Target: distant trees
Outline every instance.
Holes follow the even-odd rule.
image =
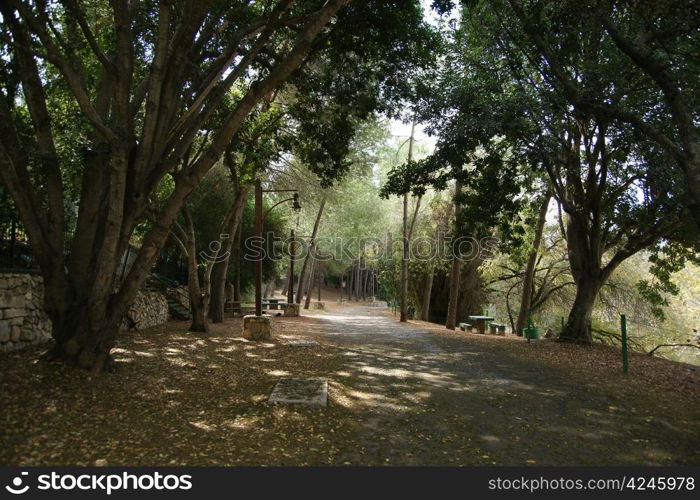
[[[697,243],[697,228],[692,225],[693,194],[685,175],[692,161],[692,140],[686,143],[683,162],[669,143],[653,132],[680,130],[684,110],[672,111],[647,76],[640,76],[637,63],[619,53],[620,44],[611,20],[634,19],[632,26],[641,30],[641,18],[655,19],[659,12],[642,2],[631,7],[602,2],[509,2],[465,2],[462,20],[455,32],[442,73],[434,84],[425,86],[424,118],[439,138],[435,155],[421,164],[404,166],[393,171],[387,191],[405,189],[406,184],[444,188],[448,179],[457,179],[464,186],[457,228],[463,235],[499,235],[502,248],[520,246],[524,230],[519,218],[528,197],[537,193],[543,177],[564,212],[563,226],[568,248],[568,260],[577,290],[562,336],[575,341],[590,341],[590,323],[593,306],[603,283],[624,260],[644,249],[660,244],[676,253]],[[656,36],[674,39],[662,55],[680,88],[690,90],[698,81],[689,77],[693,59],[687,55],[688,42],[697,38],[688,21],[681,22],[677,33],[660,19],[650,26],[648,44]],[[682,90],[678,99],[691,104],[696,93]],[[675,16],[688,10],[669,10]]]

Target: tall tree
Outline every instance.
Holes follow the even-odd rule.
[[[308,243],[308,250],[302,265],[299,276],[299,286],[297,292],[296,301],[297,305],[301,303],[303,292],[309,287],[305,279],[307,270],[309,266],[313,267],[314,255],[316,251],[316,241],[321,219],[326,201],[326,196],[324,195],[321,200],[317,213],[311,236]],[[308,281],[311,282],[313,275],[311,271],[309,271]]]
[[[636,253],[661,241],[692,241],[694,232],[688,225],[680,199],[683,188],[679,173],[670,168],[674,160],[662,147],[616,120],[587,106],[569,102],[567,88],[559,84],[545,63],[544,69],[536,50],[528,49],[527,36],[535,36],[524,17],[505,16],[500,5],[483,3],[468,14],[464,27],[471,48],[463,49],[464,55],[475,54],[480,60],[467,59],[478,68],[488,63],[490,70],[463,84],[460,96],[463,118],[455,118],[454,123],[478,123],[470,132],[479,136],[478,120],[489,118],[489,127],[482,127],[481,143],[486,150],[508,144],[508,154],[524,165],[533,165],[548,176],[556,199],[564,210],[569,262],[577,291],[562,337],[578,341],[590,342],[589,322],[599,289],[620,263]],[[588,24],[571,13],[555,9],[555,14],[541,28],[536,36],[548,33],[548,44],[555,48],[568,72],[575,75],[579,85],[591,89],[606,89],[612,102],[624,100],[625,86],[610,89],[607,80],[618,69],[611,54],[616,49],[599,26]],[[559,22],[559,15],[570,21],[569,30],[555,33],[546,29]],[[534,9],[533,19],[544,14]],[[464,98],[469,95],[474,96],[473,102]],[[526,24],[524,34],[519,22]]]
[[[409,192],[403,193],[402,242],[401,282],[400,311],[400,322],[406,322],[408,318],[408,290],[409,272],[410,250],[410,240],[420,203],[420,196],[418,199],[413,219],[409,224],[408,215],[408,200]],[[408,151],[407,162],[413,162],[413,157],[414,139],[416,123],[416,119],[414,114],[411,126],[411,131],[408,143]]]
[[[698,113],[699,106],[697,46],[700,42],[700,6],[693,0],[663,2],[646,0],[631,2],[604,0],[549,2],[538,0],[509,0],[500,15],[520,19],[520,29],[511,30],[511,34],[525,33],[525,48],[552,84],[561,88],[563,97],[577,108],[604,118],[619,125],[632,127],[639,135],[654,143],[668,155],[684,180],[684,199],[696,224],[700,228],[700,139]],[[572,52],[583,49],[589,36],[593,37],[598,45],[605,48],[605,64],[599,64],[599,78],[593,80],[581,77],[569,59]]]
[[[515,330],[518,335],[523,335],[523,329],[526,325],[527,317],[532,303],[534,280],[538,255],[542,239],[544,228],[546,221],[547,210],[552,196],[552,190],[548,189],[542,198],[531,246],[528,256],[523,278],[521,300]]]
[[[368,69],[382,55],[378,71],[398,66],[399,59],[416,61],[415,42],[393,44],[415,28],[424,42],[430,35],[418,16],[420,9],[415,1],[355,2],[349,0],[252,2],[223,0],[156,2],[100,1],[87,4],[70,0],[51,2],[9,0],[1,3],[3,51],[0,73],[4,88],[0,95],[0,174],[18,209],[45,282],[45,307],[53,325],[54,357],[98,372],[105,367],[121,321],[149,272],[187,198],[218,159],[257,106],[289,80],[304,62],[332,54],[336,61],[361,55],[362,75],[374,93],[364,92],[370,100],[392,84]],[[59,130],[53,125],[68,109],[74,113],[74,137],[65,140],[75,168],[69,172],[66,155],[56,146]],[[137,259],[122,283],[116,281],[118,265],[136,230],[143,232]],[[66,180],[77,181],[77,220],[69,226],[66,206]],[[175,181],[161,199],[157,195],[168,175]],[[323,174],[332,179],[335,164],[325,165]],[[366,35],[371,42],[360,47],[356,40]],[[341,63],[338,67],[358,73],[358,69]],[[376,23],[389,25],[387,31],[376,30]],[[66,98],[59,106],[54,97],[60,93]],[[231,107],[221,106],[233,95]]]
[[[457,325],[457,317],[459,306],[460,276],[461,258],[459,254],[457,244],[456,245],[460,216],[460,211],[461,183],[458,178],[455,183],[454,192],[454,209],[455,217],[451,258],[452,259],[450,271],[449,288],[449,299],[445,327],[453,331]]]

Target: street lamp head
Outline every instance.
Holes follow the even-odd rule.
[[[294,192],[293,199],[292,209],[297,212],[301,210],[301,206],[299,203],[299,194]]]

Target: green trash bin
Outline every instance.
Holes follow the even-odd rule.
[[[541,333],[541,329],[537,327],[527,327],[523,329],[523,333],[528,342],[533,339],[536,340],[540,339]]]

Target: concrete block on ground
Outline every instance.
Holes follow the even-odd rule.
[[[327,403],[328,384],[326,379],[314,378],[283,378],[278,381],[269,398],[268,403],[291,404],[298,404],[313,407],[326,407]]]
[[[316,341],[303,339],[298,339],[296,340],[292,340],[288,341],[286,345],[290,346],[291,347],[308,347],[317,346],[320,344]]]
[[[287,304],[283,306],[284,312],[284,316],[289,317],[298,317],[300,313],[300,305],[298,304]]]
[[[249,340],[258,341],[270,341],[274,336],[274,325],[273,318],[268,315],[257,316],[255,315],[244,316],[243,327],[243,337]]]

